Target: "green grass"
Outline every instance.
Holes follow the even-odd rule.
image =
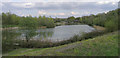
[[[67,53],[69,55],[82,56],[117,56],[118,54],[118,42],[116,41],[118,41],[117,37],[119,36],[115,35],[110,35],[112,36],[108,35],[110,36],[106,35],[108,36],[97,37],[97,38],[85,41],[82,41],[81,44],[83,44],[79,46],[74,48],[75,49],[69,49],[63,52],[63,53]],[[71,53],[68,53],[69,52]]]
[[[56,47],[48,48],[32,48],[34,49],[30,48],[23,48],[12,51],[2,55],[7,56],[118,56],[118,33],[116,32],[112,32],[114,33],[104,34],[106,35],[96,37],[91,39],[80,41],[73,43],[60,46]]]
[[[18,25],[2,25],[2,28],[6,28],[13,27],[18,27]]]

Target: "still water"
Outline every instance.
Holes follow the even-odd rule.
[[[38,33],[30,38],[36,40],[36,39],[39,40],[45,40],[56,41],[60,41],[69,39],[70,37],[74,37],[73,36],[78,34],[81,35],[84,33],[94,31],[92,30],[96,30],[95,29],[87,25],[66,25],[62,26],[57,26],[54,28],[39,29],[38,29],[34,32]],[[6,33],[2,34],[5,36],[3,37],[9,38],[6,36],[10,35],[8,36],[16,39],[23,39],[21,40],[25,39],[25,34],[23,30],[18,30],[20,29],[16,30],[11,30]]]

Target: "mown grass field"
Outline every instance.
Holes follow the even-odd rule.
[[[106,34],[102,36],[100,36],[86,40],[80,41],[73,43],[60,46],[56,47],[48,48],[23,48],[15,50],[5,54],[2,55],[5,56],[118,56],[118,32],[111,32],[113,33]]]

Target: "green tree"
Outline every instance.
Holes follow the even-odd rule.
[[[37,24],[38,25],[36,20],[32,19],[32,17],[27,17],[23,19],[22,18],[19,24],[19,26],[20,26],[23,31],[24,29],[23,33],[24,32],[26,39],[26,40],[28,43],[30,39],[38,33],[35,32],[37,28]]]
[[[50,18],[48,18],[46,24],[47,28],[51,28],[55,27],[55,25],[53,20],[50,16]]]
[[[67,18],[68,23],[70,23],[74,21],[75,19],[75,17],[73,16]]]

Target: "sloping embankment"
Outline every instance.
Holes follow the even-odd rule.
[[[3,55],[6,56],[4,55],[9,56],[49,56],[47,55],[56,56],[118,56],[118,32],[112,32],[114,33],[105,34],[107,35],[100,36],[90,39],[82,41],[80,41],[73,43],[60,46],[56,47],[48,48],[36,48],[32,49],[26,48],[18,49],[5,54]]]

